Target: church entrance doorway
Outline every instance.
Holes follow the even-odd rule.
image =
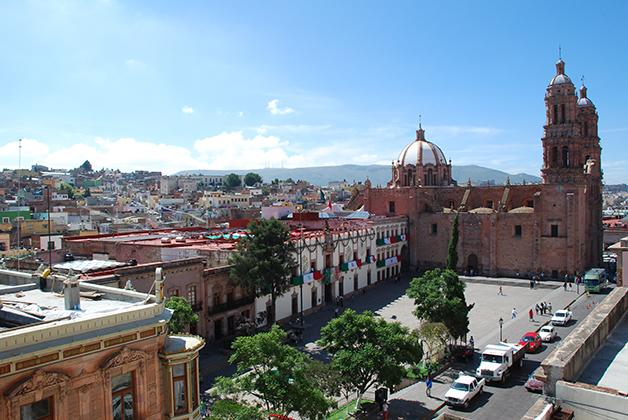
[[[408,272],[410,264],[409,257],[408,245],[403,245],[400,255],[401,259],[401,272],[404,273]]]
[[[477,275],[479,271],[478,268],[478,259],[477,255],[471,253],[468,257],[467,271],[469,275]]]

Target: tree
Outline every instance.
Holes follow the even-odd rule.
[[[426,358],[430,358],[439,352],[439,350],[446,346],[446,341],[449,335],[449,333],[445,325],[441,323],[426,322],[422,324],[419,330],[414,330],[413,333],[416,333],[418,339],[419,339],[425,354]]]
[[[414,299],[415,307],[413,313],[417,318],[436,323],[441,322],[446,326],[451,336],[456,339],[465,336],[468,331],[468,314],[475,304],[467,305],[464,293],[465,285],[454,271],[436,269],[427,272],[421,277],[413,279],[407,292],[408,297]]]
[[[398,322],[389,323],[382,318],[377,318],[369,311],[359,314],[349,308],[338,318],[332,319],[326,326],[321,329],[321,338],[317,343],[333,356],[332,365],[338,370],[350,389],[356,389],[358,393],[357,409],[365,391],[374,384],[379,384],[390,388],[399,383],[405,372],[404,364],[415,363],[421,359],[421,349],[416,340],[410,337],[408,328],[403,326]]]
[[[297,412],[301,418],[315,420],[324,419],[326,414],[335,403],[324,391],[325,387],[319,387],[319,381],[322,377],[320,364],[314,364],[309,356],[290,346],[282,345],[287,335],[279,326],[274,325],[269,332],[263,332],[251,337],[239,337],[232,343],[233,354],[229,360],[233,363],[237,363],[237,371],[231,378],[221,377],[217,378],[216,391],[220,396],[246,394],[254,396],[263,402],[266,410],[277,410],[288,415],[293,412]]]
[[[175,334],[182,332],[188,325],[198,323],[199,320],[198,315],[194,314],[192,308],[185,297],[173,296],[166,300],[165,304],[166,308],[172,309],[173,313],[169,323],[170,330]]]
[[[89,187],[87,187],[84,189],[84,193],[83,196],[86,197],[90,197],[91,195],[91,191]]]
[[[233,173],[230,173],[225,180],[225,186],[228,188],[232,189],[238,187],[242,184],[242,182],[240,178],[237,174]]]
[[[458,253],[457,249],[459,238],[459,212],[456,212],[453,223],[451,237],[450,242],[448,248],[447,265],[447,269],[457,272],[458,259]]]
[[[79,167],[81,168],[86,172],[92,172],[93,170],[91,163],[87,160]]]
[[[263,179],[262,178],[259,174],[253,173],[252,172],[246,174],[244,179],[244,183],[248,186],[252,186],[256,184],[257,183],[261,183]]]
[[[286,288],[290,283],[291,268],[296,264],[293,258],[295,247],[291,240],[288,227],[272,217],[271,219],[252,220],[247,227],[249,231],[246,236],[240,239],[236,246],[236,250],[228,260],[231,266],[230,275],[240,287],[247,289],[258,297],[271,294],[271,311],[268,315],[268,325],[272,325],[275,320],[276,299],[284,293]]]
[[[58,190],[67,191],[69,199],[73,199],[75,195],[75,191],[72,185],[70,184],[61,182]]]
[[[222,399],[215,402],[212,406],[211,412],[208,418],[210,420],[263,420],[269,417],[266,414],[261,412],[258,408],[252,406],[245,401],[236,401],[228,399]]]

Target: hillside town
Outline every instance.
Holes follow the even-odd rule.
[[[452,164],[421,125],[392,162],[389,183],[375,186],[368,180],[312,185],[303,180],[265,180],[253,171],[245,175],[173,175],[144,171],[94,170],[89,160],[70,170],[34,165],[29,169],[5,169],[0,176],[0,419],[87,418],[91,419],[198,419],[218,415],[220,404],[233,403],[228,410],[260,409],[254,417],[322,419],[343,403],[358,418],[432,418],[455,418],[445,406],[470,411],[461,418],[499,418],[506,409],[510,419],[590,418],[585,413],[604,413],[611,408],[616,418],[625,418],[625,382],[607,359],[626,360],[619,350],[604,343],[624,339],[628,296],[623,277],[628,248],[625,190],[603,187],[596,109],[584,85],[577,92],[560,59],[545,95],[547,120],[544,126],[542,183],[487,185],[452,179]],[[490,381],[501,384],[486,395],[482,393]],[[463,394],[448,392],[449,386],[467,388]],[[526,389],[543,393],[543,398],[527,393]],[[543,340],[538,332],[550,326]]]

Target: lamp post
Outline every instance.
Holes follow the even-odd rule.
[[[504,341],[503,340],[502,336],[502,332],[503,322],[504,322],[503,318],[500,317],[499,321],[500,331],[500,342]]]

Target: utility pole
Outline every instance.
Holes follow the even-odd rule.
[[[301,308],[300,321],[302,327],[304,323],[303,306],[303,283],[304,279],[303,278],[302,255],[302,249],[303,239],[302,237],[303,233],[301,215],[301,210],[299,213],[299,238],[300,242],[299,247],[299,261],[300,275],[302,276],[302,280],[300,286],[300,300]]]

